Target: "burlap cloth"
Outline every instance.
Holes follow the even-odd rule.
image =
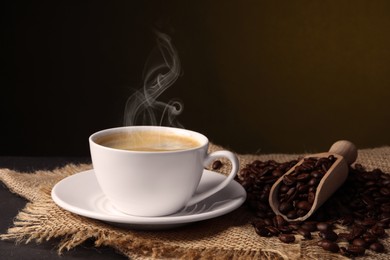
[[[6,169],[0,169],[0,180],[13,192],[25,197],[29,202],[14,220],[14,226],[9,228],[7,234],[0,235],[1,239],[29,242],[34,241],[39,243],[54,238],[62,238],[57,251],[62,253],[81,244],[88,239],[94,239],[96,247],[104,245],[112,247],[132,259],[166,258],[171,259],[262,259],[338,259],[345,258],[340,255],[327,252],[316,245],[318,241],[317,235],[313,240],[302,240],[298,238],[297,242],[290,244],[281,243],[277,238],[262,238],[257,235],[250,223],[252,216],[244,206],[224,216],[192,224],[172,230],[160,231],[136,231],[112,226],[103,222],[79,216],[66,211],[60,208],[52,201],[50,193],[53,186],[62,179],[77,172],[90,169],[91,165],[71,165],[51,171],[37,171],[33,173],[21,173]],[[357,162],[362,164],[368,170],[378,168],[390,174],[390,146],[380,148],[359,150]],[[274,154],[260,155],[239,155],[241,167],[255,160],[267,160],[271,159],[281,162],[297,159],[301,155],[295,154]],[[367,249],[365,256],[361,259],[389,259],[389,255],[385,253],[379,254]],[[390,247],[390,239],[388,237],[382,240],[388,250]],[[209,150],[214,151],[222,148],[212,144]],[[220,171],[224,173],[228,171],[229,166],[224,166]]]

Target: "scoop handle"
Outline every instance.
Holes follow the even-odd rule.
[[[330,147],[329,151],[330,153],[334,153],[343,156],[343,157],[349,166],[350,165],[356,161],[358,152],[356,147],[352,142],[345,140],[341,140],[336,142]]]

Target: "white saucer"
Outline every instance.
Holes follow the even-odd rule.
[[[79,215],[107,222],[124,227],[139,229],[165,229],[220,216],[230,212],[242,205],[246,198],[246,192],[240,184],[233,180],[227,187],[206,199],[190,207],[187,207],[180,211],[174,214],[160,217],[144,217],[134,216],[123,213],[118,210],[111,204],[103,193],[98,184],[93,170],[87,170],[68,177],[57,183],[52,190],[52,197],[55,203],[64,209]],[[205,169],[202,178],[198,187],[197,192],[201,192],[209,187],[221,182],[227,177],[223,175]]]

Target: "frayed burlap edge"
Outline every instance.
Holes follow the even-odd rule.
[[[34,173],[20,173],[6,169],[0,169],[0,180],[7,185],[11,191],[24,197],[30,201],[22,211],[16,216],[13,227],[9,228],[7,234],[0,235],[1,240],[14,240],[18,243],[24,242],[28,243],[34,241],[38,243],[55,238],[62,239],[58,246],[58,250],[60,254],[77,246],[89,239],[93,239],[96,246],[111,246],[121,253],[133,259],[200,259],[342,259],[340,255],[328,253],[316,247],[316,240],[308,241],[300,240],[294,244],[283,244],[275,238],[262,238],[257,236],[250,224],[251,215],[243,207],[222,217],[197,223],[174,230],[153,232],[128,230],[115,227],[105,223],[76,215],[61,209],[51,199],[50,192],[54,184],[65,177],[84,170],[90,169],[91,165],[71,165],[52,171],[38,171]],[[359,151],[358,162],[364,164],[368,169],[379,168],[390,173],[390,147],[368,149]],[[263,160],[273,159],[280,162],[295,159],[302,155],[291,155],[276,154],[272,155],[239,155],[241,167],[256,159]],[[387,254],[374,254],[370,252],[363,258],[388,259]],[[229,166],[224,166],[220,172],[225,173],[229,171]],[[220,150],[218,146],[211,145],[210,150]],[[374,167],[378,164],[382,167]]]

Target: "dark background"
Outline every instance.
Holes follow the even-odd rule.
[[[350,139],[360,148],[390,145],[390,1],[176,1],[1,1],[1,48],[0,155],[37,156],[89,156],[87,137],[97,130],[122,125],[125,104],[133,88],[141,88],[143,67],[150,52],[156,44],[153,29],[158,29],[170,35],[181,59],[183,74],[160,98],[164,102],[177,97],[184,103],[184,111],[178,118],[185,128],[203,132],[214,142],[242,153],[299,152],[317,152],[326,150],[337,139]]]

